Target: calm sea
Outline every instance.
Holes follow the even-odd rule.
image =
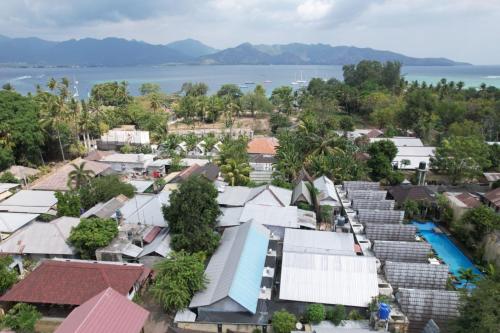
[[[137,95],[139,86],[143,83],[148,82],[158,83],[165,92],[177,92],[185,81],[208,83],[211,92],[216,91],[222,84],[231,83],[242,85],[244,90],[253,89],[253,84],[244,84],[248,82],[261,83],[266,87],[268,93],[277,86],[287,85],[299,87],[291,83],[296,80],[308,80],[314,77],[342,79],[342,66],[292,66],[286,65],[252,66],[245,65],[225,66],[174,65],[170,66],[132,67],[69,68],[0,68],[0,85],[9,82],[21,93],[34,92],[36,84],[45,85],[51,77],[58,78],[67,77],[74,82],[78,82],[77,87],[80,98],[86,98],[93,84],[109,81],[127,81],[132,94]],[[467,87],[477,87],[483,82],[500,88],[500,66],[470,66],[440,67],[408,66],[403,68],[402,72],[409,81],[416,80],[434,84],[442,78],[455,81],[464,81]]]

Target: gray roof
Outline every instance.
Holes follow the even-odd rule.
[[[155,253],[165,258],[171,251],[170,245],[171,237],[168,231],[165,227],[156,237],[151,243],[144,246],[142,252],[137,256],[140,258]]]
[[[169,198],[170,192],[163,191],[156,195],[148,194],[137,194],[126,202],[120,209],[120,211],[123,217],[123,223],[133,224],[150,225],[164,227],[167,225],[162,212],[162,205],[169,205]],[[112,216],[115,217],[116,213]]]
[[[372,200],[356,199],[358,200],[354,200],[352,204],[352,208],[356,210],[359,209],[382,210],[393,210],[395,205],[395,201],[393,200]]]
[[[428,262],[428,258],[431,253],[432,248],[430,244],[426,242],[414,242],[392,241],[384,241],[376,240],[373,249],[377,258],[382,261],[391,260],[389,261],[406,262],[419,262],[424,263]]]
[[[376,200],[382,200],[386,199],[387,191],[375,190],[351,190],[347,195],[349,199],[353,200],[355,199]]]
[[[284,239],[283,248],[283,252],[311,253],[331,255],[356,255],[354,248],[354,238],[352,233],[339,233],[313,230],[291,229],[286,229]]]
[[[71,217],[61,217],[50,222],[34,222],[22,228],[0,243],[0,252],[14,254],[26,254],[73,255],[74,251],[67,242],[71,229],[80,223],[80,219]]]
[[[55,196],[55,192],[51,191],[20,190],[9,198],[5,200],[0,203],[0,211],[20,212],[33,213],[44,213],[48,212],[51,208],[57,204],[57,200]]]
[[[423,333],[439,333],[441,332],[439,326],[433,321],[435,320],[430,319],[425,326],[422,332]]]
[[[217,226],[220,227],[227,227],[236,226],[240,225],[240,217],[244,208],[242,207],[221,207],[220,210],[221,210],[221,214],[217,219]]]
[[[365,226],[365,231],[367,238],[373,241],[376,240],[399,241],[415,241],[416,231],[417,233],[417,229],[414,225],[394,224],[367,223]]]
[[[396,294],[396,298],[400,306],[402,311],[408,318],[410,322],[409,328],[410,332],[418,332],[420,333],[430,319],[433,319],[441,328],[445,329],[448,325],[449,321],[457,317],[459,313],[460,297],[460,293],[455,291],[433,290],[409,289],[401,288]]]
[[[348,192],[350,191],[359,190],[380,190],[380,184],[379,182],[359,181],[344,181],[343,184],[344,189]]]
[[[0,233],[12,233],[14,232],[28,223],[36,219],[40,215],[38,214],[20,213],[0,212]]]
[[[290,205],[293,191],[270,185],[264,185],[253,188],[242,186],[226,186],[223,192],[220,192],[217,199],[219,205],[226,206],[243,206],[249,202],[257,204],[279,206],[286,206]]]
[[[317,195],[317,199],[320,205],[328,205],[336,207],[340,207],[341,205],[340,199],[335,188],[334,182],[325,176],[322,176],[314,180],[313,185],[319,192]]]
[[[14,188],[22,186],[20,184],[12,183],[0,183],[0,193],[3,193],[9,190]]]
[[[125,195],[120,195],[113,198],[104,203],[99,203],[81,215],[81,218],[86,218],[94,216],[101,218],[109,218],[113,216],[116,212],[116,210],[122,208],[125,204],[128,199]]]
[[[366,223],[390,223],[397,224],[403,222],[405,212],[402,210],[382,210],[362,209],[358,209],[358,217],[361,223],[365,224]]]
[[[305,181],[301,181],[299,182],[298,182],[293,191],[292,198],[292,204],[296,204],[298,202],[304,202],[310,205],[312,204],[312,201],[310,192]]]
[[[240,223],[252,221],[262,225],[277,226],[287,228],[298,228],[298,212],[297,207],[293,206],[282,207],[253,204],[248,203],[243,209],[240,218]]]
[[[130,180],[127,182],[135,187],[135,192],[139,193],[143,193],[149,188],[153,185],[154,182],[149,180]]]
[[[438,265],[423,263],[410,263],[386,261],[384,267],[385,276],[393,288],[411,288],[445,290],[449,269],[447,265]]]

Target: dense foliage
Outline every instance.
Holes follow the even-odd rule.
[[[330,321],[336,326],[340,325],[340,324],[346,317],[346,311],[344,306],[342,305],[336,305],[331,308],[327,309],[326,314],[326,319]]]
[[[12,257],[8,256],[3,256],[1,257],[0,258],[0,294],[2,294],[8,290],[17,280],[18,276],[15,270],[14,270],[8,267],[13,261]]]
[[[217,218],[221,213],[216,199],[218,194],[217,189],[206,178],[196,175],[181,183],[178,189],[173,191],[170,196],[170,206],[163,206],[163,213],[165,218],[168,222],[172,236],[171,245],[175,251],[179,251],[184,250],[190,253],[202,251],[210,255],[214,252],[218,245],[220,236],[214,231],[216,224]]]
[[[81,222],[75,227],[71,231],[69,239],[69,243],[75,248],[82,258],[87,259],[95,258],[95,251],[99,248],[107,246],[118,234],[117,222],[112,219],[89,218],[87,219],[81,219]]]
[[[289,333],[293,330],[295,329],[295,324],[296,326],[297,319],[294,315],[290,313],[285,310],[275,311],[272,317],[272,327],[274,332],[279,333]]]
[[[80,198],[77,192],[71,191],[65,192],[56,192],[55,195],[58,201],[57,204],[57,215],[60,216],[79,217],[81,214],[81,207]]]
[[[309,322],[314,323],[319,323],[319,322],[324,320],[326,316],[324,304],[311,304],[307,307],[306,312],[306,316]]]
[[[7,328],[19,333],[25,333],[34,332],[36,322],[42,317],[41,313],[39,312],[35,306],[23,303],[17,303],[10,309],[0,321],[0,325],[4,328]]]
[[[131,198],[134,196],[134,187],[130,184],[122,182],[118,176],[111,175],[113,176],[107,176],[97,177],[90,180],[84,186],[80,187],[79,192],[81,206],[85,209],[89,209],[99,202],[105,202],[121,194]]]
[[[180,252],[171,252],[167,258],[157,263],[155,266],[156,277],[151,290],[155,298],[163,307],[167,311],[172,312],[187,308],[191,299],[196,292],[204,289],[207,282],[204,271],[205,254],[201,252],[190,254],[181,250]]]

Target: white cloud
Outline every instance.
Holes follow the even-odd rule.
[[[328,15],[334,7],[334,3],[332,1],[320,0],[307,0],[299,5],[297,8],[297,14],[299,18],[306,21],[310,21],[322,19]]]

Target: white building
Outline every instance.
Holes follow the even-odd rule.
[[[120,173],[145,172],[148,166],[153,162],[155,155],[151,154],[123,154],[118,153],[106,156],[100,161],[110,165],[113,170]]]

